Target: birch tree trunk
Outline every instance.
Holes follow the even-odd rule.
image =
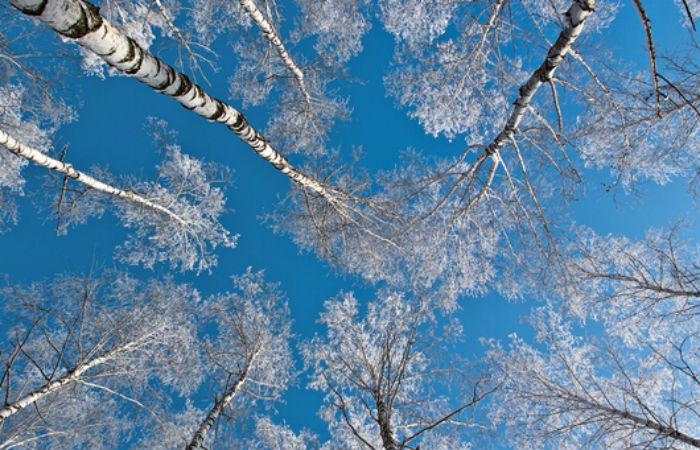
[[[535,70],[526,83],[520,86],[519,95],[514,102],[515,106],[505,126],[490,144],[486,147],[485,151],[488,155],[492,155],[509,140],[513,137],[533,97],[540,85],[552,79],[552,75],[582,31],[585,19],[594,11],[595,0],[576,0],[565,14],[566,26],[561,32],[555,43],[551,46],[543,63]]]
[[[95,53],[116,69],[127,75],[132,76],[157,91],[174,99],[186,108],[211,121],[223,123],[258,154],[293,181],[329,199],[333,199],[334,195],[319,181],[308,176],[291,165],[288,160],[271,146],[260,133],[250,126],[243,114],[231,106],[207,94],[201,86],[191,82],[189,78],[141,47],[132,39],[122,33],[100,15],[98,7],[84,0],[9,0],[13,6],[27,15],[35,16],[62,36],[75,40],[78,44]]]
[[[685,444],[695,447],[700,448],[700,439],[688,435],[680,431],[672,426],[661,423],[660,421],[638,416],[624,410],[598,404],[594,404],[578,397],[576,399],[584,404],[589,406],[594,409],[598,409],[612,416],[611,422],[615,419],[632,422],[635,426],[640,426],[652,430],[660,435],[669,437]],[[651,414],[652,418],[655,415]]]
[[[251,361],[229,389],[225,392],[222,398],[217,401],[209,412],[204,420],[199,426],[185,450],[191,450],[204,449],[203,444],[207,434],[214,425],[220,416],[224,408],[232,401],[239,391],[242,384],[246,381],[248,372],[250,366]]]
[[[48,169],[56,171],[90,187],[113,196],[120,197],[162,213],[178,222],[184,226],[188,225],[186,221],[169,209],[133,192],[118,188],[98,180],[84,173],[73,168],[71,164],[50,157],[29,146],[22,144],[1,129],[0,132],[0,145],[4,146],[8,151],[18,156],[34,162]]]
[[[93,359],[83,362],[57,379],[49,382],[41,387],[26,395],[11,404],[0,409],[0,423],[15,414],[46,396],[72,383],[79,381],[82,375],[91,369],[113,359],[116,353],[123,351],[131,347],[131,343],[113,350]]]
[[[385,450],[397,450],[397,445],[391,425],[391,415],[389,410],[388,412],[388,407],[381,397],[376,398],[377,414],[377,421],[380,431],[380,435],[384,449]]]
[[[268,40],[275,48],[285,66],[294,76],[297,80],[299,88],[303,95],[307,104],[310,106],[311,102],[311,98],[304,80],[304,75],[300,68],[295,63],[289,54],[279,36],[273,26],[265,18],[261,11],[258,9],[253,0],[239,0],[240,5],[246,10],[252,19],[260,29]]]

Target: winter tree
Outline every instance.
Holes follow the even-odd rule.
[[[146,46],[118,31],[88,4],[76,0],[71,7],[93,27],[73,34],[71,18],[48,5],[36,13],[57,32],[100,56],[117,70],[132,75],[208,119],[224,123],[259,154],[295,182],[296,190],[280,210],[279,229],[290,231],[300,245],[353,272],[360,272],[367,280],[395,282],[392,270],[381,270],[403,260],[401,281],[429,266],[432,274],[410,282],[411,287],[435,286],[447,295],[482,292],[490,286],[509,296],[522,294],[514,284],[500,283],[512,266],[527,269],[522,261],[537,258],[532,270],[541,273],[561,264],[555,230],[556,207],[575,194],[582,183],[579,171],[584,164],[610,167],[624,187],[641,177],[661,182],[678,173],[697,172],[694,143],[698,127],[692,88],[698,73],[674,60],[659,65],[651,38],[647,43],[654,69],[653,113],[639,121],[640,108],[628,105],[646,88],[643,76],[621,85],[619,73],[593,67],[587,46],[615,17],[617,5],[605,3],[596,10],[594,1],[520,3],[517,20],[505,14],[503,1],[463,6],[418,2],[411,17],[402,13],[397,3],[387,2],[376,13],[398,41],[394,72],[386,79],[391,91],[433,135],[468,134],[469,145],[461,156],[432,162],[430,170],[416,170],[416,160],[409,160],[377,185],[342,163],[338,173],[334,164],[316,163],[319,172],[294,167],[234,108],[206,94],[201,87],[145,50]],[[244,2],[228,11],[230,22],[255,23],[268,46],[264,58],[247,47],[238,54],[259,62],[258,67],[248,62],[239,67],[255,70],[242,77],[264,91],[265,81],[256,83],[257,73],[274,60],[293,83],[284,91],[304,98],[300,104],[309,104],[311,84],[288,50],[276,29],[272,5],[264,11],[252,2]],[[337,37],[333,45],[325,41],[328,32],[335,30],[339,16],[347,18],[346,28],[366,32],[368,2],[327,2],[313,14],[304,2],[299,3],[310,16],[302,22],[301,35],[315,34],[317,51],[334,54],[341,63],[360,48],[346,34]],[[603,158],[604,152],[589,151],[601,138],[609,142],[610,130],[620,130],[626,146],[641,146],[622,162]],[[525,52],[533,39],[542,49],[539,68],[523,68],[521,59],[502,56],[506,47]],[[657,141],[678,143],[652,172],[643,168],[644,161],[659,160]],[[241,80],[233,84],[258,99],[266,97]],[[274,120],[285,127],[297,120],[277,112]],[[12,5],[28,13],[34,11],[32,2],[16,2]],[[565,122],[562,110],[585,110]],[[417,55],[415,49],[434,52],[411,61],[404,55]],[[453,259],[446,250],[467,239]],[[428,240],[437,251],[437,257],[420,245]],[[277,73],[264,72],[263,80],[285,78]],[[571,146],[583,156],[579,162],[571,160]],[[378,249],[370,255],[378,260],[367,263],[367,248]],[[287,129],[281,142],[298,134]],[[504,114],[505,105],[511,101],[516,105]],[[544,84],[550,88],[549,98],[542,93]],[[286,211],[299,211],[288,218]],[[282,144],[291,151],[296,145]],[[322,29],[313,34],[310,26]],[[460,39],[451,37],[457,29]],[[522,27],[522,35],[512,30]]]
[[[573,315],[583,318],[590,316],[594,319],[604,321],[609,332],[622,339],[629,345],[633,345],[676,335],[676,331],[683,333],[683,327],[677,328],[677,324],[695,321],[700,313],[700,270],[698,250],[685,236],[690,230],[687,223],[680,222],[668,229],[650,229],[643,239],[635,241],[622,236],[599,236],[591,231],[582,232],[580,242],[572,251],[566,284],[558,287],[567,308]]]
[[[151,269],[156,262],[165,260],[170,261],[172,267],[184,270],[206,271],[217,264],[213,251],[217,246],[234,247],[236,239],[217,221],[223,210],[224,197],[220,188],[213,186],[217,181],[224,183],[214,165],[206,165],[182,153],[175,143],[164,143],[166,158],[160,166],[156,183],[139,182],[126,179],[118,180],[107,172],[101,171],[101,181],[76,169],[69,163],[52,158],[33,148],[23,144],[0,129],[0,144],[13,154],[62,174],[62,180],[57,183],[55,207],[58,217],[57,231],[64,232],[71,225],[83,223],[91,216],[101,216],[109,206],[114,206],[116,214],[125,226],[134,230],[120,250],[120,260],[132,264],[142,264]],[[83,186],[74,187],[68,180],[75,181]],[[117,184],[128,185],[120,189]]]
[[[0,448],[251,448],[256,450],[469,448],[474,429],[503,424],[513,446],[529,448],[697,448],[698,410],[697,258],[692,243],[682,244],[677,232],[656,231],[637,241],[571,226],[569,206],[600,184],[619,197],[684,178],[700,186],[698,50],[693,33],[699,0],[674,0],[668,8],[677,20],[675,28],[657,16],[648,0],[490,0],[481,2],[332,0],[210,2],[206,0],[108,0],[97,5],[83,0],[10,0],[0,16],[0,131],[0,211],[0,225],[16,222],[15,200],[35,189],[27,157],[55,170],[46,188],[61,231],[109,211],[134,232],[118,250],[118,262],[151,267],[160,281],[137,281],[124,275],[105,275],[101,284],[65,277],[43,287],[9,289],[0,359],[3,364]],[[276,238],[251,227],[227,231],[221,220],[226,187],[214,167],[200,162],[199,156],[224,160],[226,138],[188,128],[189,110],[175,119],[199,154],[190,158],[169,137],[159,140],[164,156],[153,182],[114,174],[57,151],[78,114],[70,95],[119,115],[100,95],[75,93],[81,85],[94,94],[86,74],[107,79],[98,89],[117,89],[134,99],[127,114],[171,99],[209,121],[222,123],[267,163],[260,173],[240,157],[235,162],[252,180],[232,208],[255,206],[255,214],[274,207],[259,201],[261,191],[273,191],[283,198],[272,218],[273,227],[333,266],[383,288],[366,306],[348,293],[324,303],[319,334],[301,346],[312,388],[326,396],[320,413],[330,427],[330,439],[320,439],[267,407],[279,404],[295,372],[289,347],[292,314],[308,314],[325,280],[307,280],[314,268],[285,259],[283,271],[303,294],[288,306],[276,287],[251,270],[234,278],[235,290],[199,301],[193,289],[174,284],[159,263],[169,261],[171,269],[196,270],[203,290],[215,290],[220,273],[210,271],[219,260],[235,266],[252,253],[233,262],[220,251],[235,244],[232,231],[250,232],[252,252],[274,247],[264,260],[278,266],[286,251]],[[484,376],[452,345],[461,328],[449,314],[463,306],[465,320],[473,320],[466,297],[493,293],[530,302],[533,292],[544,299],[530,317],[539,342],[514,336],[508,345],[489,340]],[[350,117],[356,68],[383,70],[386,95],[431,141],[423,149],[401,140],[413,130],[395,128],[391,118],[369,113],[373,132],[351,121],[347,126],[369,152],[402,155],[379,170],[347,151],[337,119]],[[622,14],[633,14],[641,56],[616,50],[610,34]],[[658,37],[677,36],[672,55]],[[87,135],[100,142],[107,119]],[[275,184],[273,172],[283,173],[291,189]],[[0,253],[6,268],[23,256]],[[385,59],[360,60],[365,49]],[[131,152],[120,136],[118,152]],[[122,135],[133,133],[133,127],[119,126]],[[184,328],[176,337],[168,326]]]
[[[506,349],[494,343],[488,354],[488,362],[500,370],[503,378],[503,387],[493,398],[492,419],[498,423],[504,423],[513,446],[526,445],[533,448],[591,448],[634,449],[651,448],[684,449],[700,447],[698,412],[698,339],[700,335],[696,320],[673,325],[679,328],[677,335],[649,341],[632,347],[607,330],[600,336],[591,331],[584,335],[577,331],[577,325],[557,314],[551,306],[536,311],[530,319],[537,332],[538,344],[532,345],[515,336]]]
[[[472,415],[480,402],[492,389],[484,379],[466,380],[465,369],[456,358],[448,358],[448,349],[453,339],[459,335],[460,326],[450,321],[441,330],[435,321],[436,309],[419,300],[411,301],[396,293],[380,293],[376,300],[367,304],[366,314],[360,315],[358,302],[351,293],[347,293],[326,302],[320,320],[326,329],[326,336],[317,336],[303,345],[302,351],[306,365],[313,371],[310,387],[324,392],[326,396],[321,415],[328,422],[332,438],[323,448],[383,449],[388,450],[423,447],[438,448],[469,448],[468,442],[463,441],[459,429],[478,426]],[[450,382],[456,382],[457,392],[448,394]]]
[[[631,449],[652,448],[683,449],[700,447],[699,394],[700,335],[697,248],[690,248],[680,240],[678,227],[667,232],[651,230],[643,240],[635,242],[624,238],[600,237],[588,232],[581,247],[579,258],[572,258],[572,276],[561,290],[562,302],[553,300],[533,312],[530,321],[537,334],[537,344],[530,344],[514,335],[507,350],[492,342],[487,361],[497,368],[503,378],[503,388],[494,398],[493,418],[512,427],[511,435],[514,445],[532,445],[547,448],[596,448]]]
[[[0,382],[4,394],[0,412],[0,447],[5,448],[38,448],[75,445],[79,442],[98,448],[114,445],[114,439],[124,439],[123,421],[136,420],[126,412],[135,409],[141,420],[149,421],[163,408],[157,386],[167,386],[174,391],[187,393],[196,387],[202,375],[196,372],[198,356],[193,312],[200,302],[197,292],[188,286],[176,284],[171,280],[143,282],[118,272],[106,272],[101,275],[81,276],[62,275],[46,282],[24,287],[11,285],[3,290],[3,329],[4,333]]]
[[[292,378],[294,371],[289,342],[291,334],[286,302],[277,285],[264,280],[262,272],[249,271],[233,278],[235,291],[212,296],[203,303],[203,311],[197,317],[200,334],[199,349],[204,361],[200,367],[206,388],[213,398],[208,399],[204,410],[192,402],[181,412],[150,432],[140,445],[150,448],[165,449],[176,448],[199,449],[210,448],[219,441],[232,442],[240,438],[236,436],[235,424],[252,423],[253,414],[280,398]]]
[[[299,245],[373,281],[382,280],[401,286],[438,289],[445,295],[479,294],[492,287],[508,297],[527,294],[529,282],[517,284],[513,273],[528,273],[526,279],[538,279],[553,271],[561,272],[567,266],[561,244],[569,238],[562,231],[569,202],[582,195],[586,185],[581,173],[591,166],[610,171],[609,189],[619,186],[629,192],[642,181],[665,183],[678,175],[696,177],[700,166],[696,149],[699,130],[697,48],[687,55],[658,56],[654,86],[646,73],[627,75],[608,61],[613,58],[594,44],[616,15],[616,3],[572,2],[493,2],[458,5],[417,1],[411,17],[391,1],[382,8],[386,28],[395,35],[399,52],[387,81],[389,89],[430,134],[452,138],[465,133],[468,145],[457,157],[427,157],[413,151],[392,171],[367,182],[342,168],[333,173],[333,182],[350,192],[370,193],[375,201],[368,207],[338,213],[312,193],[294,192],[291,206],[283,205],[277,227],[290,233]],[[508,59],[511,47],[525,53],[533,41],[541,48],[536,64],[524,68],[520,52]],[[511,22],[518,7],[517,25]],[[581,111],[569,117],[568,111]]]

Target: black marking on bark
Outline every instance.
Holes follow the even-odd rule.
[[[76,2],[81,11],[80,18],[70,26],[67,30],[57,31],[64,36],[74,39],[78,39],[98,29],[102,23],[102,18],[99,12],[99,7],[85,1],[78,1]],[[70,7],[67,3],[65,6]]]
[[[214,100],[214,104],[215,102],[216,109],[213,114],[206,118],[209,120],[216,121],[224,115],[225,111],[225,110],[221,102],[215,99]]]
[[[195,92],[195,98],[199,98],[202,102],[197,106],[201,107],[205,106],[207,102],[207,98],[202,88],[198,84],[194,84]]]
[[[264,150],[266,146],[266,142],[264,140],[260,139],[260,136],[256,134],[253,139],[250,145],[253,146],[253,147],[256,152],[260,152]]]
[[[170,67],[166,65],[162,67],[159,58],[154,58],[156,62],[157,68],[156,72],[156,76],[161,72],[161,68],[165,73],[165,80],[159,83],[149,84],[152,88],[158,91],[162,91],[166,89],[172,82],[171,77]]]
[[[242,130],[249,126],[248,125],[247,121],[243,115],[242,114],[238,114],[238,116],[235,121],[229,128],[231,128],[236,134],[240,134]]]
[[[112,47],[109,51],[103,54],[95,51],[95,53],[99,55],[104,58],[104,57],[112,55],[116,52],[116,48]],[[103,40],[107,35],[109,31],[109,27],[105,26],[106,27],[102,27],[102,29],[101,36],[99,36],[99,40]]]
[[[136,60],[134,64],[129,68],[123,71],[127,74],[132,75],[139,71],[141,67],[142,63],[144,59],[144,51],[139,47],[133,47],[135,48]]]
[[[176,91],[172,95],[173,97],[177,97],[181,96],[191,89],[192,84],[188,77],[183,74],[179,73],[175,76],[179,78],[180,83]]]
[[[595,12],[595,8],[591,6],[590,6],[589,2],[585,1],[584,2],[578,1],[578,5],[582,10],[590,12]]]
[[[126,55],[121,59],[117,61],[118,64],[122,64],[130,61],[134,58],[135,54],[135,48],[137,45],[131,38],[127,37],[126,36],[127,45],[128,43],[127,51]]]
[[[22,9],[19,10],[23,12],[23,13],[34,16],[38,16],[42,14],[48,2],[48,0],[42,0],[39,4],[32,8]]]

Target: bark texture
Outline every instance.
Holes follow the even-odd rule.
[[[112,359],[115,352],[111,352],[85,362],[79,365],[62,376],[48,383],[26,395],[11,404],[0,409],[0,423],[6,419],[19,412],[47,395],[57,391],[61,388],[79,380],[81,376],[91,369],[104,363]]]
[[[224,394],[222,398],[216,401],[214,405],[196,431],[186,449],[187,450],[191,450],[204,449],[203,444],[206,437],[209,431],[214,425],[220,416],[224,408],[232,401],[239,391],[240,386],[247,380],[248,366],[238,377],[228,390]]]
[[[109,64],[121,72],[136,78],[153,89],[176,100],[184,107],[211,121],[223,123],[258,154],[293,181],[327,198],[335,197],[320,182],[306,175],[291,165],[288,160],[271,146],[260,133],[250,126],[244,115],[231,106],[207,94],[200,85],[191,82],[189,78],[139,46],[135,41],[122,33],[100,16],[99,8],[85,0],[10,0],[11,4],[23,13],[34,16],[63,36],[74,40],[80,45],[98,55]]]

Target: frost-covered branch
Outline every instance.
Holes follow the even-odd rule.
[[[526,83],[520,86],[519,95],[514,102],[515,106],[508,120],[503,128],[498,134],[486,147],[484,151],[489,155],[493,154],[514,136],[527,110],[531,100],[540,85],[551,80],[553,74],[566,55],[569,49],[582,31],[585,19],[594,11],[595,0],[576,0],[565,14],[566,20],[566,25],[555,42],[549,49],[546,58],[539,68],[534,71]]]
[[[50,157],[37,150],[30,147],[19,142],[3,130],[0,130],[0,145],[4,146],[7,150],[18,156],[34,162],[50,170],[53,170],[90,187],[110,195],[122,198],[154,210],[167,216],[186,227],[188,222],[169,209],[146,198],[133,192],[121,189],[96,179],[76,169],[70,164]]]
[[[656,59],[656,52],[651,30],[650,21],[645,9],[642,4],[641,0],[633,0],[633,3],[636,9],[645,32],[645,37],[651,72],[657,111],[659,115],[661,114],[660,97],[660,90],[658,80],[658,73]]]
[[[84,0],[14,0],[10,3],[25,14],[35,16],[48,25],[63,37],[75,40],[79,45],[93,52],[124,74],[132,76],[153,89],[174,99],[182,105],[208,120],[224,124],[259,155],[296,183],[327,198],[335,198],[334,194],[322,183],[308,176],[292,166],[286,158],[271,146],[262,135],[251,126],[241,112],[229,105],[207,94],[201,86],[191,82],[189,78],[141,47],[132,39],[120,32],[99,14],[99,8]]]
[[[260,29],[264,35],[276,50],[285,66],[294,76],[297,80],[298,86],[308,106],[311,107],[311,97],[304,80],[304,74],[292,59],[279,36],[273,26],[265,17],[262,12],[258,9],[253,0],[239,0],[240,5],[246,10],[252,19]]]

